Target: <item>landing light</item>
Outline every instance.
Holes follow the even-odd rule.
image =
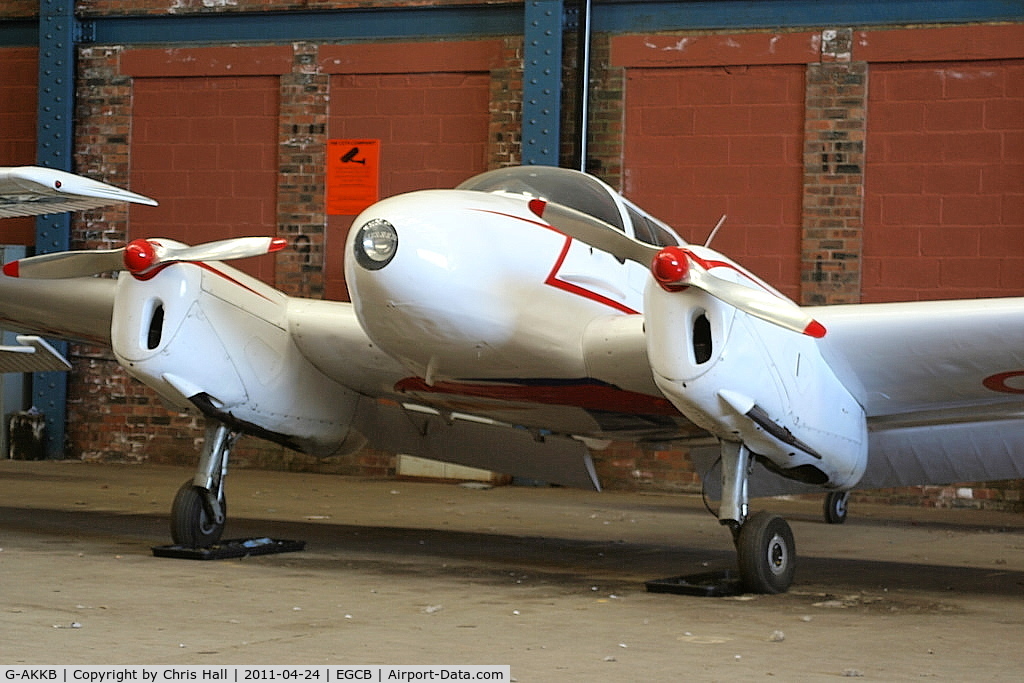
[[[370,270],[377,270],[382,268],[390,262],[396,254],[398,242],[397,230],[387,221],[382,219],[373,219],[362,226],[357,233],[353,247],[357,262],[363,267]]]

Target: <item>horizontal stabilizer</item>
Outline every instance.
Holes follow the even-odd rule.
[[[135,203],[156,206],[157,202],[150,198],[104,183],[73,174],[53,169],[33,166],[0,167],[0,218],[35,215],[92,209],[118,203]]]
[[[16,338],[20,346],[0,346],[0,372],[6,373],[11,372],[23,373],[34,372],[66,371],[71,368],[70,363],[48,343],[39,337],[35,336],[20,335]]]

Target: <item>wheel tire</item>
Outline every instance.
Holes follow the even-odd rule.
[[[740,576],[746,591],[754,593],[776,594],[787,591],[792,583],[795,572],[796,549],[793,535],[789,525],[783,518],[761,511],[750,517],[741,527],[736,543]]]
[[[216,544],[221,538],[224,528],[224,523],[218,524],[210,518],[203,504],[203,494],[201,488],[193,485],[192,480],[188,480],[179,489],[172,504],[171,523],[171,534],[174,544],[191,548],[207,548]],[[226,515],[226,502],[222,502],[222,506]]]
[[[829,492],[825,498],[823,510],[825,521],[829,524],[842,524],[846,521],[848,514],[848,508],[849,492]]]

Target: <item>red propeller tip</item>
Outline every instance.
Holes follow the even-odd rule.
[[[2,270],[4,274],[9,277],[19,277],[19,261],[15,260],[8,263],[3,266]]]
[[[271,239],[270,245],[268,249],[268,253],[278,252],[282,250],[288,246],[288,239],[281,237],[276,237]]]
[[[803,332],[805,334],[814,338],[823,338],[826,334],[826,329],[822,324],[815,320],[812,320],[806,327]]]

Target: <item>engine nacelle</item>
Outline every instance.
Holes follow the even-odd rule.
[[[301,353],[292,339],[287,318],[288,296],[222,263],[178,263],[167,267],[148,280],[138,280],[123,272],[119,279],[112,326],[112,345],[115,356],[128,373],[154,389],[168,405],[179,411],[197,409],[232,428],[289,446],[296,450],[322,456],[359,449],[364,441],[350,426],[359,397],[319,372]]]
[[[649,357],[657,385],[685,416],[723,440],[743,442],[769,469],[789,478],[833,489],[848,489],[858,482],[866,469],[868,437],[864,410],[823,359],[815,339],[782,328],[739,311],[694,288],[681,292],[666,292],[656,285],[647,287],[645,306]]]

